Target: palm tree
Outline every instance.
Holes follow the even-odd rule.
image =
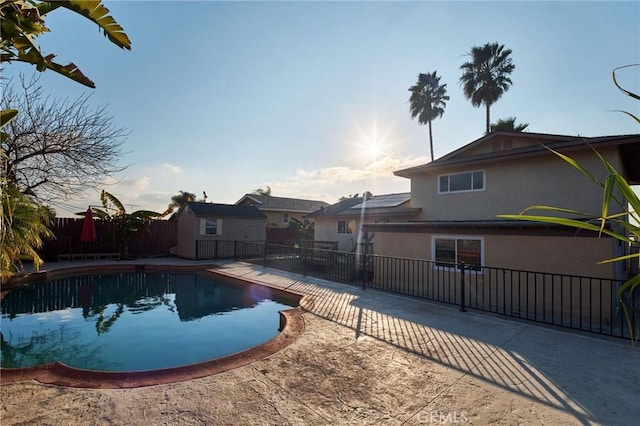
[[[139,210],[131,213],[127,213],[123,204],[113,195],[103,190],[100,197],[103,206],[103,210],[92,206],[92,211],[96,217],[107,222],[112,222],[114,226],[114,242],[120,250],[121,258],[128,258],[128,244],[135,232],[140,231],[148,231],[152,220],[161,218],[166,213],[161,213],[145,210]],[[81,216],[85,213],[77,213]]]
[[[509,76],[515,68],[512,60],[509,56],[512,51],[497,43],[488,43],[483,46],[474,46],[469,54],[471,61],[465,63],[460,67],[463,71],[460,81],[465,95],[471,102],[473,106],[478,107],[484,103],[486,109],[486,133],[490,133],[490,108],[509,88],[512,82]]]
[[[185,191],[180,190],[178,194],[171,197],[171,203],[169,204],[165,214],[173,213],[169,219],[175,219],[180,213],[188,202],[196,202],[196,194]]]
[[[509,117],[505,119],[499,119],[498,122],[491,124],[491,132],[505,131],[506,132],[522,132],[528,127],[529,123],[522,123],[515,125],[516,117]]]
[[[450,98],[446,94],[446,84],[440,85],[440,78],[436,74],[437,70],[432,73],[419,73],[417,82],[408,89],[411,93],[409,100],[412,119],[417,117],[420,124],[428,124],[429,128],[429,135],[431,160],[434,160],[432,129],[431,121],[443,115],[446,103]]]
[[[271,196],[271,190],[270,186],[267,185],[265,188],[258,188],[253,191],[252,194],[263,196]]]

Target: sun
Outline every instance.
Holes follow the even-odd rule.
[[[367,156],[372,162],[376,162],[380,158],[383,153],[383,149],[382,144],[379,140],[374,139],[374,140],[369,141],[365,147],[365,149]]]
[[[365,129],[359,128],[359,136],[357,144],[357,155],[363,159],[368,164],[372,164],[383,158],[387,155],[386,149],[388,148],[387,138],[391,130],[381,132],[378,130],[378,122],[374,121],[369,129]]]

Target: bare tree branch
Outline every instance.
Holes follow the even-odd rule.
[[[89,103],[90,96],[82,95],[75,99],[51,98],[43,94],[36,75],[27,81],[22,75],[18,85],[11,80],[2,82],[1,106],[3,110],[13,108],[20,112],[3,130],[10,136],[1,145],[6,155],[4,167],[8,182],[15,184],[23,193],[35,196],[40,202],[54,204],[63,200],[75,199],[87,189],[97,189],[104,186],[104,179],[126,169],[118,163],[123,153],[122,146],[129,132],[124,128],[116,126],[106,107],[92,108]]]

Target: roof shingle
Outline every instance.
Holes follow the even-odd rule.
[[[263,219],[267,217],[258,209],[254,206],[221,204],[198,202],[190,202],[186,204],[196,216],[234,217],[243,218],[248,218]]]

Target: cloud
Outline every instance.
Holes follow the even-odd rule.
[[[269,183],[274,195],[289,197],[295,197],[324,200],[329,202],[333,202],[343,195],[369,190],[376,194],[408,191],[409,180],[392,175],[394,171],[423,164],[429,161],[427,156],[396,158],[388,155],[364,167],[342,166],[332,166],[321,169],[307,170],[301,169],[296,171],[295,175],[290,180],[283,180]]]
[[[139,191],[145,191],[150,188],[151,178],[147,176],[143,176],[135,178],[125,178],[120,181],[115,185],[120,189]]]
[[[328,184],[332,184],[348,182],[356,182],[389,177],[393,177],[394,171],[426,163],[429,158],[422,156],[413,158],[399,159],[387,156],[363,168],[340,166],[329,167],[318,170],[297,170],[295,179],[311,180]]]
[[[279,174],[280,178],[268,181],[260,171],[253,175],[247,175],[245,169],[239,176],[222,175],[217,171],[194,168],[178,177],[166,172],[180,170],[178,166],[173,166],[168,163],[158,164],[148,167],[127,170],[129,177],[106,179],[104,188],[118,198],[130,212],[141,209],[162,212],[167,208],[172,196],[183,190],[194,192],[200,197],[202,189],[206,190],[210,201],[224,203],[233,203],[246,193],[248,188],[271,186],[273,196],[278,196],[320,200],[333,203],[343,196],[370,191],[375,195],[389,193],[406,192],[410,191],[410,180],[392,175],[394,171],[426,163],[429,159],[425,156],[398,158],[387,155],[367,165],[339,165],[313,169],[292,170],[287,176],[286,171]],[[99,192],[88,191],[84,200],[74,200],[65,210],[56,206],[60,215],[71,216],[77,212],[86,210],[86,204],[99,204]]]
[[[163,163],[162,166],[163,168],[171,173],[175,174],[179,174],[181,172],[181,168],[178,166],[167,163]]]

